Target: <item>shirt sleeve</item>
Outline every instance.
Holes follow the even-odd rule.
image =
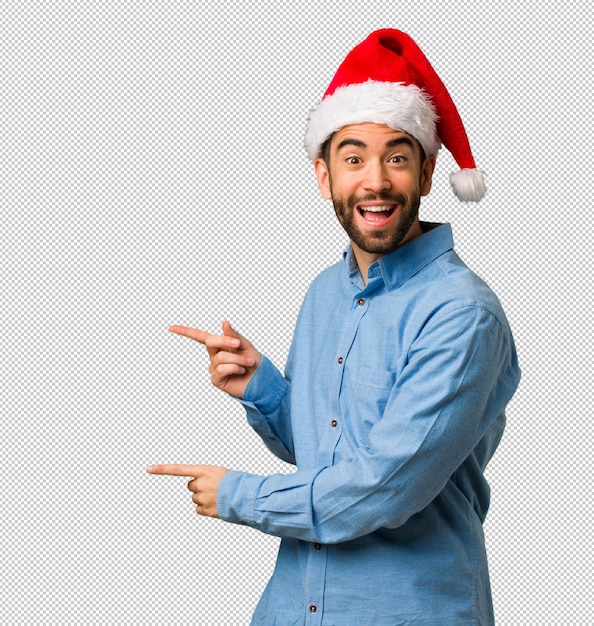
[[[281,459],[295,465],[291,430],[289,401],[290,393],[290,387],[289,383],[267,357],[263,356],[260,365],[246,387],[243,397],[240,401],[246,411],[247,420],[251,427],[256,431],[270,451]]]
[[[499,440],[503,427],[505,406],[518,385],[519,371],[510,331],[488,311],[476,304],[451,309],[432,320],[411,346],[406,367],[400,372],[382,417],[370,430],[367,444],[357,449],[353,457],[331,466],[287,475],[260,476],[236,472],[227,473],[221,482],[217,506],[220,517],[228,521],[247,524],[270,534],[326,543],[347,541],[384,527],[395,528],[405,523],[410,516],[426,507],[444,487],[450,476],[474,451],[481,450],[487,461]]]

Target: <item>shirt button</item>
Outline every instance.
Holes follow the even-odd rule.
[[[316,543],[315,542],[314,547],[316,551],[320,551],[321,549],[321,545],[320,543]]]
[[[317,606],[312,604],[309,608],[310,612],[315,613],[317,610]]]
[[[363,306],[365,304],[365,300],[364,298],[360,298],[358,301],[358,305],[361,306]]]
[[[342,364],[343,362],[343,357],[339,357],[338,360],[338,364]]]
[[[334,429],[336,427],[338,423],[337,420],[334,419],[335,420],[332,420],[331,425]]]

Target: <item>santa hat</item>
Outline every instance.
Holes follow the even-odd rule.
[[[310,114],[306,132],[305,144],[309,157],[313,160],[319,156],[323,144],[334,132],[347,125],[368,122],[383,124],[406,133],[418,140],[427,155],[435,155],[443,142],[461,169],[449,176],[456,197],[464,201],[479,201],[484,195],[486,190],[482,171],[476,169],[466,132],[458,112],[446,88],[421,50],[409,36],[395,29],[383,29],[374,32],[347,55],[330,84],[321,102]]]

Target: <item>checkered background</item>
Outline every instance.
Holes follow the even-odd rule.
[[[0,6],[0,226],[2,345],[0,624],[246,624],[272,570],[278,541],[251,529],[197,517],[182,478],[148,476],[144,467],[157,462],[213,463],[260,473],[293,471],[270,455],[244,422],[241,407],[209,384],[203,347],[166,332],[169,324],[180,323],[218,332],[222,319],[229,319],[282,369],[301,299],[313,275],[338,259],[346,241],[329,204],[319,197],[303,146],[305,122],[346,53],[374,29],[390,26],[409,32],[429,57],[457,103],[479,166],[487,171],[488,196],[476,206],[456,202],[446,177],[456,166],[445,149],[439,156],[433,191],[422,206],[422,219],[452,222],[459,253],[499,294],[514,330],[523,371],[522,383],[508,410],[508,429],[488,472],[494,494],[486,528],[497,624],[591,624],[592,412],[592,95],[591,10],[586,0],[418,3],[209,0],[199,2],[105,1],[5,2]]]

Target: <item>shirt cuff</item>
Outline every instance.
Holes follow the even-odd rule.
[[[251,526],[255,526],[255,511],[256,495],[264,478],[265,477],[238,471],[230,471],[224,475],[219,484],[217,495],[217,513],[220,519],[233,523]]]
[[[287,389],[287,383],[282,375],[269,359],[263,355],[259,366],[247,385],[240,402],[250,408],[254,408],[264,415],[273,413],[278,407],[282,401]]]

